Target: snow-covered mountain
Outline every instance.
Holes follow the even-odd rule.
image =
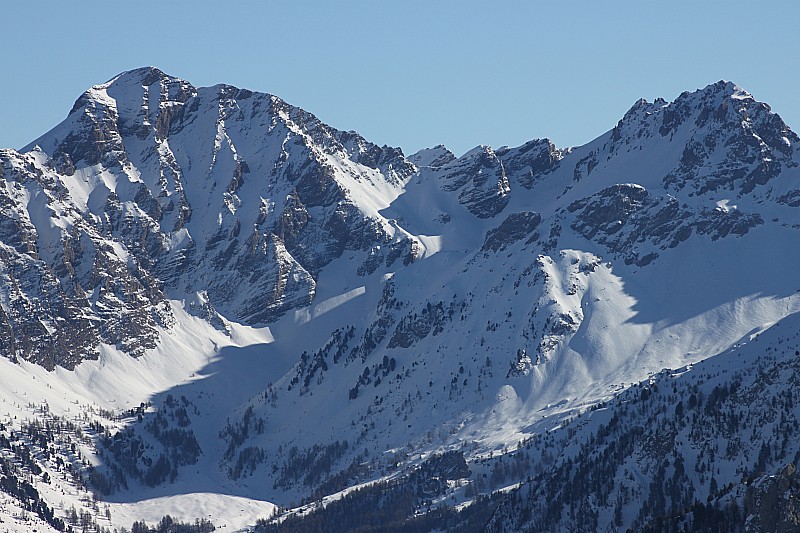
[[[603,431],[635,441],[648,432],[695,435],[711,422],[625,407],[653,382],[662,390],[673,382],[663,368],[684,369],[666,405],[671,409],[709,387],[712,360],[736,367],[739,376],[760,375],[764,362],[750,349],[733,348],[754,339],[776,351],[785,338],[762,332],[779,324],[792,328],[799,310],[800,140],[769,107],[732,83],[720,82],[668,101],[637,102],[612,130],[581,148],[560,149],[544,138],[515,148],[479,146],[458,158],[442,145],[406,157],[400,149],[373,145],[356,133],[336,130],[274,96],[223,85],[200,89],[151,67],[126,72],[83,93],[64,122],[20,151],[0,150],[0,351],[5,453],[17,458],[17,477],[32,474],[19,446],[36,451],[34,463],[52,482],[69,464],[68,490],[78,505],[86,485],[110,507],[107,528],[166,513],[192,520],[216,505],[211,519],[245,527],[272,510],[326,497],[330,510],[370,496],[367,486],[414,495],[410,515],[435,501],[474,510],[431,525],[486,521],[493,529],[574,530],[589,516],[600,527],[650,527],[665,514],[685,513],[744,476],[777,472],[796,450],[784,446],[756,465],[746,451],[718,467],[721,473],[678,480],[695,488],[664,504],[640,505],[661,493],[643,481],[667,452],[700,469],[697,440],[668,438],[662,455],[630,445],[616,463],[601,463],[614,478],[599,501],[599,484],[565,496],[556,486],[576,463],[597,465],[602,413],[623,409],[625,424]],[[69,517],[70,508],[41,490],[54,516]],[[770,394],[779,397],[792,381],[776,380]],[[477,498],[506,487],[508,500]],[[283,523],[294,529],[304,510],[294,510]],[[538,501],[558,501],[562,508],[542,510]],[[713,383],[730,388],[733,377],[722,375]],[[734,412],[748,410],[743,392]]]

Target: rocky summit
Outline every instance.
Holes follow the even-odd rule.
[[[800,295],[800,139],[767,105],[728,81],[666,100],[637,101],[612,129],[584,146],[563,149],[542,138],[514,148],[479,146],[458,157],[442,145],[410,155],[334,128],[273,95],[222,85],[199,88],[150,66],[123,73],[81,95],[64,121],[21,150],[0,150],[0,517],[12,530],[127,527],[139,519],[176,519],[175,528],[223,526],[262,531],[612,531],[716,531],[789,531],[797,526],[797,422],[800,405],[796,392]]]

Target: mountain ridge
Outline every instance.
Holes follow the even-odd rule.
[[[341,132],[275,96],[222,85],[202,89],[148,66],[124,73],[83,93],[64,122],[20,151],[0,151],[2,175],[0,241],[3,281],[0,345],[11,359],[36,363],[51,371],[36,375],[60,391],[71,370],[109,394],[117,376],[140,366],[165,374],[153,385],[137,370],[124,401],[156,401],[132,419],[94,418],[91,475],[96,492],[124,501],[201,486],[286,505],[414,471],[443,453],[461,451],[469,467],[484,472],[479,462],[564,423],[665,368],[682,368],[716,355],[800,310],[794,274],[800,251],[791,245],[800,227],[800,157],[797,136],[771,109],[731,82],[718,82],[673,100],[637,101],[614,128],[584,146],[562,149],[541,138],[514,148],[479,146],[458,157],[441,145],[406,157],[399,148],[373,145],[354,132]],[[71,396],[108,409],[111,401],[82,390]],[[62,400],[40,390],[61,416],[69,416]],[[464,498],[465,491],[440,487],[433,492]],[[12,382],[7,394],[25,403]]]

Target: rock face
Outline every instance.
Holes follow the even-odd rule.
[[[526,189],[531,189],[536,184],[558,168],[562,159],[569,154],[569,150],[558,149],[549,139],[536,139],[516,148],[502,148],[495,152],[503,161],[508,175],[513,177],[514,181]]]
[[[508,196],[510,188],[503,163],[491,148],[482,146],[472,150],[460,158],[438,167],[430,167],[430,171],[437,179],[441,181],[443,190],[457,193],[458,201],[471,213],[479,218],[489,218],[494,216],[504,209],[508,202]]]
[[[569,205],[567,210],[576,214],[569,227],[586,238],[605,245],[610,252],[622,255],[626,264],[645,265],[658,257],[658,251],[652,251],[646,254],[640,252],[644,243],[659,250],[674,248],[694,234],[707,235],[712,241],[731,235],[743,236],[753,228],[765,222],[759,213],[746,213],[736,210],[725,210],[721,208],[692,210],[687,204],[681,205],[676,198],[668,195],[656,197],[639,185],[626,184],[612,186],[590,197],[579,200]]]
[[[745,532],[766,532],[787,533],[800,530],[800,483],[797,477],[795,464],[790,463],[775,476],[764,476],[756,481],[749,487],[744,501],[745,507]]]
[[[541,216],[537,213],[523,212],[510,214],[497,228],[489,231],[486,236],[482,249],[484,251],[490,250],[496,252],[504,249],[515,242],[523,239],[527,239],[531,242],[538,240],[539,236],[535,231],[541,221]]]
[[[37,152],[22,155],[6,152],[4,156],[3,220],[2,261],[4,305],[0,315],[3,353],[35,362],[51,369],[58,365],[70,368],[83,359],[96,357],[98,341],[116,345],[135,355],[155,344],[157,326],[169,326],[171,314],[160,288],[160,282],[133,257],[121,257],[103,234],[110,217],[96,225],[82,218],[75,208],[64,201],[66,192],[59,184],[52,170],[36,166],[42,154]]]

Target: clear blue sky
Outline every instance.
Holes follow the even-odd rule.
[[[793,0],[761,2],[699,0],[662,2],[615,0],[532,1],[412,0],[296,0],[239,2],[209,1],[63,1],[4,1],[0,34],[3,56],[0,89],[0,147],[19,148],[61,121],[82,91],[127,69],[151,64],[200,86],[224,83],[275,94],[311,112],[338,129],[356,130],[373,142],[402,147],[407,154],[442,142],[459,154],[478,144],[518,145],[532,138],[549,137],[562,147],[584,144],[614,126],[636,99],[673,98],[685,90],[693,90],[721,79],[734,81],[774,108],[796,131],[800,131],[800,45],[800,2]]]

